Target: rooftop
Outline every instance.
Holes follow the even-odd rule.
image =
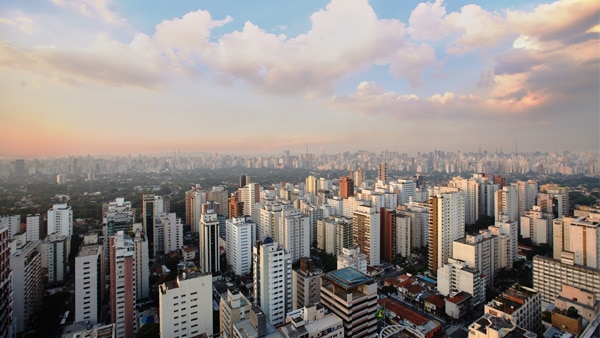
[[[373,282],[373,279],[367,275],[351,267],[347,267],[339,270],[335,270],[325,274],[331,281],[343,287],[348,288],[355,287],[364,284],[369,284]]]
[[[99,250],[100,250],[100,245],[94,244],[90,245],[85,245],[81,246],[79,250],[78,257],[82,257],[86,256],[97,255]]]

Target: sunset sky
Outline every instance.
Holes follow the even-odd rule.
[[[18,157],[162,153],[167,151],[272,154],[284,152],[335,152],[360,149],[411,152],[434,150],[454,151],[499,150],[512,151],[518,141],[519,151],[599,151],[599,118],[600,0],[521,1],[440,1],[424,2],[405,0],[200,1],[96,0],[7,0],[0,2],[0,156]]]

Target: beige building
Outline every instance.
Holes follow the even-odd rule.
[[[300,258],[300,267],[292,271],[292,309],[299,309],[305,306],[318,303],[320,300],[320,276],[322,275],[323,271],[313,265],[312,259],[308,258]]]
[[[220,317],[220,333],[222,337],[227,338],[232,337],[232,332],[234,324],[243,320],[249,318],[249,313],[252,306],[250,302],[239,290],[229,288],[225,297],[221,297],[219,309]]]
[[[351,267],[363,273],[367,274],[367,260],[366,255],[360,252],[360,247],[355,247],[353,248],[343,248],[342,253],[337,256],[337,270],[341,269]]]
[[[542,313],[540,293],[533,289],[519,285],[515,285],[507,290],[484,306],[484,313],[497,317],[503,318],[510,321],[518,327],[537,333],[541,333],[542,329],[541,311]]]
[[[464,261],[468,267],[475,269],[485,277],[487,285],[491,285],[495,278],[496,272],[499,268],[498,241],[498,237],[493,235],[490,231],[482,230],[478,235],[469,235],[453,242],[453,258]]]
[[[515,338],[536,338],[537,334],[519,327],[509,320],[502,317],[496,317],[486,313],[473,323],[469,325],[469,338],[502,338],[506,337]]]
[[[342,319],[333,313],[325,314],[323,305],[317,303],[312,305],[303,307],[288,313],[286,317],[286,324],[278,328],[279,332],[286,338],[325,338],[342,337],[344,334],[344,328]]]

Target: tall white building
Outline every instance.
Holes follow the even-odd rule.
[[[183,274],[175,280],[166,282],[160,285],[159,292],[159,318],[160,336],[176,338],[181,337],[198,337],[203,334],[209,336],[213,335],[212,280],[212,274],[200,274],[191,272],[183,273]]]
[[[163,214],[161,218],[161,222],[163,226],[164,233],[163,243],[164,241],[164,250],[166,253],[176,251],[183,247],[183,224],[181,218],[177,218],[176,213],[171,213],[167,214]]]
[[[542,332],[542,316],[541,298],[540,293],[533,289],[519,285],[515,285],[507,290],[484,306],[484,313],[509,320],[517,326],[524,329],[537,333]]]
[[[343,248],[347,248],[352,246],[352,226],[353,228],[352,219],[341,217],[328,217],[330,218],[319,220],[317,222],[317,246],[319,249],[331,254],[337,255],[342,252]]]
[[[560,259],[563,252],[568,252],[573,254],[573,263],[579,265],[597,269],[600,269],[600,236],[599,221],[591,215],[586,217],[564,217],[554,220],[553,225],[554,229],[553,236],[553,245],[554,253],[553,258]]]
[[[449,186],[457,188],[464,193],[464,218],[466,224],[475,224],[475,223],[479,217],[479,191],[480,185],[478,181],[474,177],[470,178],[464,178],[457,176],[452,179],[449,183]]]
[[[2,333],[2,337],[13,337],[16,333],[16,324],[13,320],[13,299],[14,295],[13,288],[12,270],[10,267],[10,255],[9,228],[5,225],[0,225],[0,332]]]
[[[200,265],[200,271],[204,272],[213,273],[221,270],[220,263],[219,238],[219,222],[216,213],[212,210],[208,210],[207,212],[201,215],[200,224],[199,243]]]
[[[449,258],[447,263],[438,269],[437,280],[437,289],[442,295],[451,297],[461,292],[469,293],[473,297],[472,299],[473,305],[477,305],[485,301],[485,290],[486,280],[484,276],[476,269],[469,267],[466,262],[453,258]]]
[[[395,254],[400,255],[403,257],[409,257],[413,246],[411,242],[412,238],[412,231],[411,218],[409,215],[399,212],[395,215],[396,219],[396,250]]]
[[[448,258],[452,257],[453,241],[465,237],[464,206],[464,194],[459,191],[448,191],[436,195],[429,200],[430,207],[429,220],[429,271],[435,276],[438,268],[442,266],[447,262]]]
[[[353,246],[358,246],[362,252],[366,255],[367,259],[368,265],[375,266],[380,264],[381,248],[381,242],[380,238],[381,234],[380,215],[379,210],[373,207],[362,205],[356,208],[353,215]]]
[[[73,233],[73,213],[71,207],[66,204],[54,204],[52,208],[47,211],[47,224],[48,234],[54,234],[66,236],[70,238]]]
[[[507,249],[509,251],[508,255],[510,256],[510,263],[507,262],[506,266],[502,265],[505,267],[512,268],[513,262],[518,259],[518,224],[516,221],[510,222],[507,217],[505,217],[496,220],[494,225],[487,228],[498,236],[503,235],[507,236],[509,241]]]
[[[397,180],[399,181],[390,183],[390,189],[397,194],[397,204],[402,205],[407,204],[412,201],[415,195],[416,188],[416,184],[413,180],[399,179]]]
[[[519,221],[519,207],[518,192],[516,187],[511,185],[512,186],[505,186],[500,190],[495,193],[495,219],[501,219],[501,215],[503,214],[507,216],[509,222]]]
[[[475,269],[485,277],[488,285],[492,284],[496,276],[496,272],[499,268],[498,241],[498,237],[493,235],[490,231],[482,230],[476,235],[468,235],[461,239],[453,241],[453,258],[460,260],[465,262],[467,266]]]
[[[531,210],[527,210],[520,218],[520,222],[521,236],[524,238],[530,238],[534,244],[549,244],[552,240],[553,214],[548,212],[543,212],[539,206],[533,206]]]
[[[40,240],[40,229],[41,231],[40,225],[41,215],[39,214],[31,214],[26,216],[26,231],[27,241],[31,241]]]
[[[298,209],[289,207],[282,210],[281,217],[279,217],[277,236],[273,238],[289,253],[292,261],[296,261],[301,257],[306,257],[310,256],[310,228],[309,219]]]
[[[12,239],[16,234],[20,232],[21,215],[13,215],[11,216],[0,216],[0,227],[4,226],[8,227],[9,235],[10,239]]]
[[[263,243],[258,243],[253,249],[253,268],[254,296],[256,304],[263,310],[266,315],[269,322],[276,326],[284,323],[286,313],[292,310],[292,272],[290,255],[281,247],[270,239],[266,239]]]
[[[149,283],[150,279],[148,241],[146,236],[142,233],[140,229],[136,229],[133,241],[135,256],[135,261],[136,267],[135,271],[136,293],[136,300],[146,299],[150,297],[150,287]]]
[[[135,245],[131,238],[125,236],[124,231],[120,231],[114,236],[109,238],[110,243],[109,247],[110,253],[110,290],[111,322],[115,324],[116,337],[133,338],[137,330],[136,289],[137,285],[136,276],[136,262]]]
[[[342,248],[342,252],[337,256],[337,268],[338,270],[350,267],[365,274],[367,273],[367,258],[365,254],[361,253],[359,247],[355,247],[353,248]]]
[[[236,275],[243,275],[252,272],[251,268],[252,264],[252,250],[253,246],[256,242],[256,225],[249,216],[234,218],[226,220],[226,251],[227,261]]]
[[[98,288],[104,287],[100,279],[102,271],[102,246],[97,244],[81,246],[78,254],[75,259],[75,322],[88,321],[92,324],[97,324],[99,321],[100,309],[99,307],[102,301],[100,298],[102,293]]]
[[[222,295],[219,303],[220,321],[220,329],[219,331],[222,337],[227,338],[231,338],[234,324],[246,319],[249,315],[252,304],[239,290],[232,288],[228,288],[226,295]]]
[[[36,248],[40,240],[31,242],[21,242],[22,246],[16,248],[10,255],[10,269],[12,270],[13,304],[12,309],[16,328],[16,332],[23,332],[27,326],[33,323],[34,316],[40,308],[44,290],[43,289],[41,270],[41,256]]]
[[[518,193],[518,199],[519,207],[518,205],[519,215],[521,215],[527,210],[531,210],[535,204],[535,200],[537,196],[538,192],[538,185],[536,180],[529,180],[525,181],[518,181],[510,185],[516,186]]]
[[[199,225],[201,213],[202,205],[208,201],[208,192],[197,183],[191,190],[185,192],[186,214],[186,223],[191,226],[191,231],[195,233],[199,233]]]
[[[257,183],[248,183],[246,186],[240,189],[242,194],[241,199],[243,203],[243,209],[244,215],[252,216],[254,221],[258,221],[257,220],[258,215],[254,215],[254,204],[260,202],[260,185]]]

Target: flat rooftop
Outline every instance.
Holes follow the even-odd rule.
[[[350,267],[346,268],[332,271],[324,275],[327,277],[333,282],[342,286],[346,288],[349,288],[373,282],[373,279],[367,275]]]
[[[90,245],[84,245],[80,247],[79,252],[77,256],[80,257],[88,256],[93,255],[97,255],[100,248],[100,245],[94,244]]]

